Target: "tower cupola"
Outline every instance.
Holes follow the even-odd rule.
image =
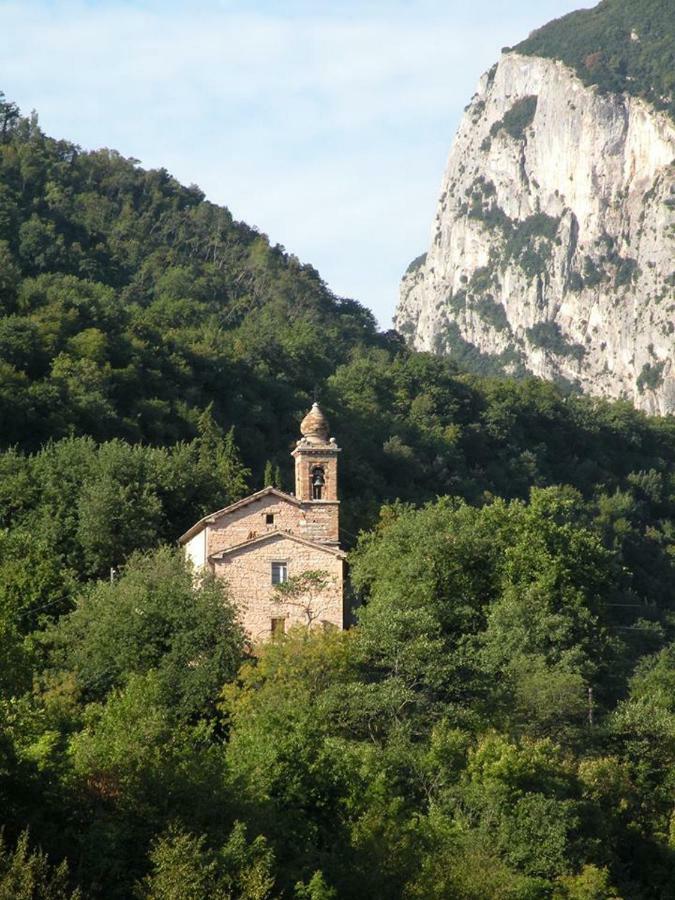
[[[316,401],[301,423],[300,427],[301,437],[292,453],[295,460],[296,497],[302,501],[336,503],[338,499],[337,486],[337,454],[341,451],[333,438],[329,438],[329,427],[327,419]]]
[[[309,412],[302,421],[300,427],[300,431],[302,436],[305,441],[311,444],[324,444],[328,443],[329,429],[328,422],[316,401]]]

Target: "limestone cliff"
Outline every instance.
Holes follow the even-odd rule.
[[[589,393],[630,399],[651,413],[675,412],[675,186],[675,124],[667,111],[658,111],[642,98],[624,93],[605,93],[583,83],[573,69],[553,59],[507,52],[490,72],[484,75],[463,119],[449,157],[428,252],[410,265],[404,277],[394,324],[415,348],[459,355],[478,364],[574,383]]]

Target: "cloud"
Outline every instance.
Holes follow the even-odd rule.
[[[220,202],[317,267],[335,291],[353,296],[372,306],[385,326],[392,314],[400,272],[426,244],[442,170],[455,127],[481,72],[495,60],[500,46],[524,36],[532,25],[576,5],[568,0],[540,0],[539,4],[482,0],[482,12],[452,0],[311,3],[300,0],[198,2],[54,2],[0,2],[0,87],[26,109],[37,108],[47,133],[72,139],[86,147],[110,146],[151,166],[164,166],[183,181],[199,183],[213,201]]]

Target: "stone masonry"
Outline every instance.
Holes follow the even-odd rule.
[[[328,423],[315,403],[301,425],[302,436],[293,452],[296,465],[296,490],[294,495],[269,487],[201,519],[179,539],[196,570],[209,569],[225,580],[244,627],[251,640],[257,642],[297,625],[344,628],[344,555],[339,546],[339,502],[337,492],[337,457],[339,450],[334,440],[328,438]],[[308,593],[294,598],[293,602],[281,602],[273,584],[273,567],[282,572],[282,579],[292,579],[306,572],[321,572],[326,585],[312,596]]]
[[[328,552],[307,542],[294,541],[280,532],[254,546],[246,546],[225,551],[214,558],[214,569],[217,576],[226,579],[232,595],[236,599],[246,630],[254,642],[266,639],[270,635],[272,619],[285,619],[285,631],[295,625],[343,628],[343,558],[339,551]],[[303,600],[292,604],[279,602],[270,581],[271,563],[279,560],[287,562],[289,579],[308,571],[321,571],[326,573],[327,586],[309,609],[305,609]]]

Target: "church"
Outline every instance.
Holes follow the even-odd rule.
[[[178,539],[197,571],[207,567],[227,582],[230,596],[239,612],[240,620],[250,639],[257,643],[296,625],[341,629],[345,627],[344,588],[344,554],[339,545],[339,509],[337,471],[339,449],[334,438],[329,438],[328,421],[315,402],[300,425],[301,437],[292,453],[295,460],[295,494],[289,494],[273,487],[268,487],[204,517]],[[278,589],[286,582],[291,590]]]

